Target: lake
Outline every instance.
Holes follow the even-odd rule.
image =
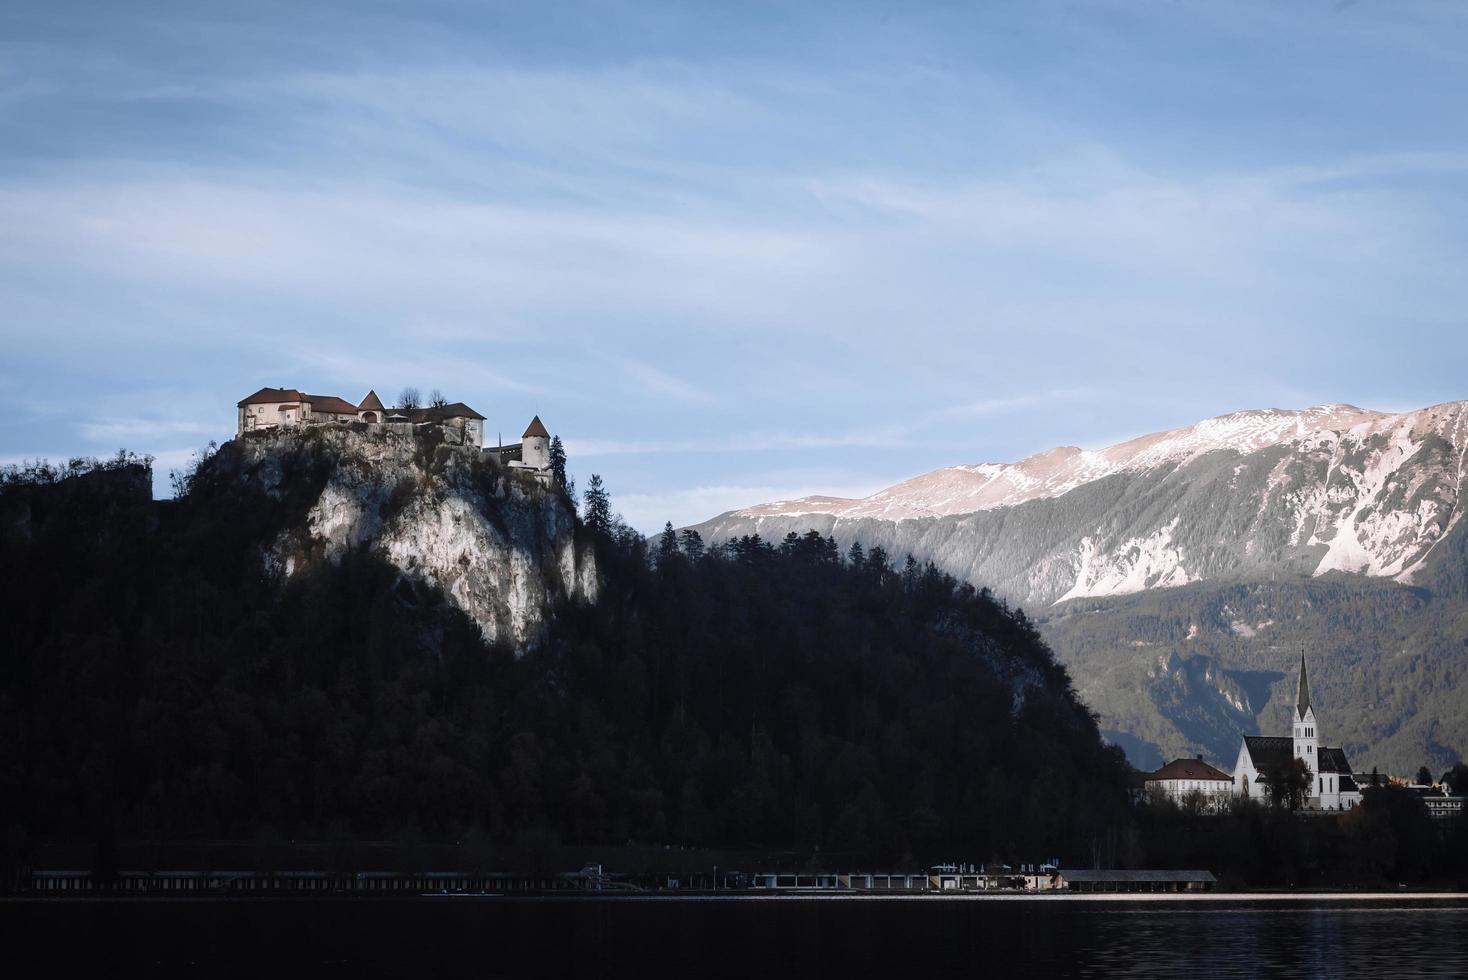
[[[1468,896],[1445,899],[1308,899],[1129,901],[1058,898],[616,898],[340,900],[256,899],[13,901],[0,903],[5,963],[29,974],[119,976],[137,973],[261,977],[288,970],[322,976],[496,978],[641,975],[746,978],[888,976],[1196,977],[1462,977],[1468,957]]]

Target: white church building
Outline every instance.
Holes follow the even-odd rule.
[[[1343,810],[1352,808],[1360,803],[1361,793],[1352,776],[1352,769],[1343,749],[1321,746],[1316,715],[1311,700],[1305,661],[1302,653],[1299,668],[1296,703],[1292,713],[1292,736],[1244,736],[1234,771],[1233,785],[1235,790],[1251,797],[1268,799],[1270,795],[1269,774],[1279,768],[1291,765],[1295,759],[1302,760],[1310,775],[1311,789],[1305,804],[1310,809]]]

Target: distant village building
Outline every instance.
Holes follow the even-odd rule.
[[[421,408],[386,408],[374,391],[369,391],[359,404],[354,405],[336,396],[309,394],[296,389],[266,387],[237,403],[237,437],[255,431],[286,426],[355,423],[422,426],[437,425],[458,433],[461,444],[480,448],[508,467],[529,471],[547,486],[551,482],[550,434],[537,415],[524,432],[521,443],[484,447],[484,416],[460,401]]]
[[[1235,768],[1233,782],[1235,790],[1254,798],[1266,798],[1270,795],[1269,775],[1300,759],[1309,771],[1311,783],[1306,808],[1334,810],[1351,809],[1360,803],[1361,793],[1343,749],[1320,746],[1316,718],[1311,701],[1305,660],[1302,653],[1297,683],[1297,699],[1293,714],[1292,736],[1244,736]]]
[[[1191,794],[1197,794],[1208,810],[1220,810],[1234,795],[1234,777],[1204,762],[1201,757],[1193,759],[1178,759],[1143,777],[1143,790],[1148,798],[1161,796],[1180,804]]]

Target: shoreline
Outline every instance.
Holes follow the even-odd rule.
[[[100,895],[75,896],[21,895],[0,896],[0,905],[172,904],[330,903],[357,904],[444,902],[464,903],[699,902],[707,903],[782,902],[995,902],[1135,904],[1256,904],[1282,902],[1299,903],[1468,902],[1468,891],[1386,892],[1337,892],[1303,891],[1180,893],[952,893],[892,894],[808,892],[689,892],[680,894],[661,892],[597,892],[526,894],[482,893],[427,893],[374,896],[314,895],[245,896],[237,895]]]

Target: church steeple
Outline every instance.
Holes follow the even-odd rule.
[[[1311,708],[1308,678],[1304,652],[1302,651],[1300,661],[1297,688],[1297,717],[1303,719]]]

